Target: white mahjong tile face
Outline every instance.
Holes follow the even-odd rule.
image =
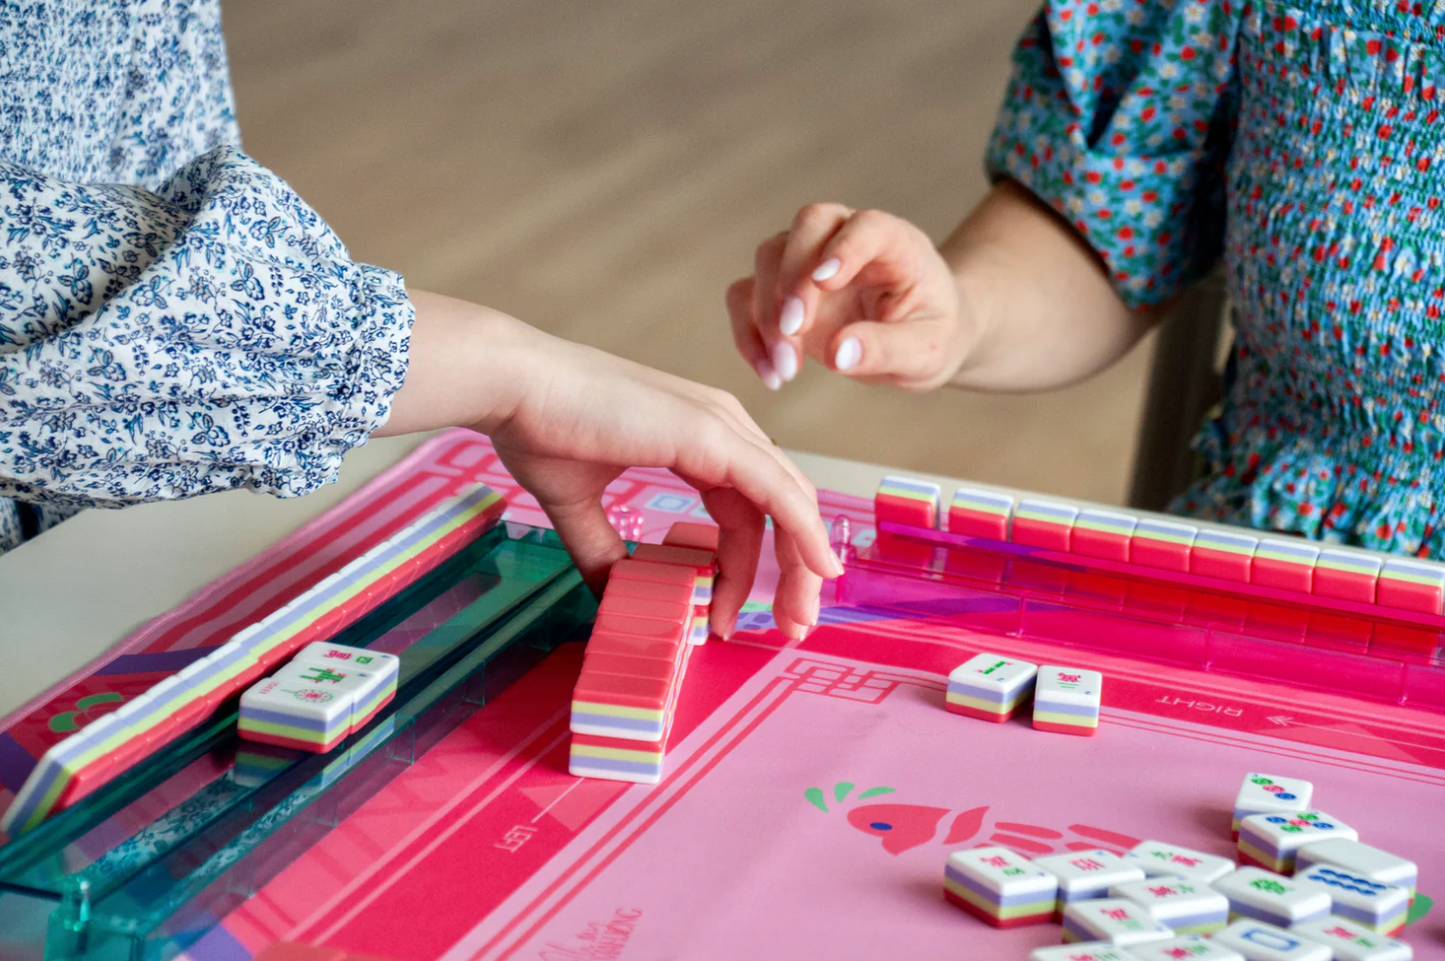
[[[1147,876],[1178,876],[1211,882],[1235,870],[1236,864],[1230,859],[1152,840],[1145,840],[1125,855],[1125,862],[1136,864],[1143,869]]]
[[[1241,919],[1212,937],[1215,943],[1232,948],[1253,961],[1331,961],[1331,953],[1327,947],[1287,930],[1252,919]]]
[[[1013,690],[1032,679],[1037,671],[1037,666],[1031,663],[989,653],[980,653],[950,673],[949,682],[984,687],[994,687],[1005,692]]]
[[[1241,820],[1241,834],[1247,832],[1260,837],[1273,845],[1276,849],[1290,851],[1316,840],[1332,837],[1343,837],[1355,841],[1358,836],[1354,830],[1337,819],[1318,811],[1304,811],[1291,814],[1257,814]]]
[[[1311,782],[1300,779],[1286,778],[1257,773],[1251,773],[1246,775],[1235,802],[1235,810],[1253,813],[1290,813],[1308,810],[1312,799],[1313,787]]]
[[[1227,900],[1205,883],[1184,878],[1157,877],[1141,881],[1122,883],[1111,888],[1110,895],[1131,900],[1144,906],[1151,916],[1167,922],[1170,917],[1206,911],[1213,907],[1227,912]]]
[[[1107,898],[1072,903],[1066,910],[1065,919],[1073,918],[1079,926],[1098,939],[1121,945],[1128,945],[1163,939],[1172,936],[1173,932],[1167,927],[1149,916],[1143,907],[1125,899]]]
[[[1400,914],[1408,908],[1410,893],[1406,888],[1374,881],[1361,875],[1328,865],[1317,865],[1295,875],[1297,881],[1319,884],[1329,892],[1336,913],[1355,918],[1355,911],[1382,921]]]
[[[1122,857],[1106,850],[1073,852],[1034,859],[1033,864],[1057,877],[1061,887],[1066,891],[1076,886],[1103,889],[1115,884],[1120,884],[1143,879],[1144,873],[1141,867],[1126,862]]]
[[[1192,935],[1148,943],[1130,948],[1130,957],[1136,961],[1241,961],[1239,953],[1227,947],[1217,945],[1197,935]]]
[[[1324,840],[1315,840],[1300,848],[1298,855],[1300,860],[1312,864],[1328,864],[1363,875],[1377,881],[1408,886],[1414,885],[1418,868],[1413,862],[1360,842],[1343,837],[1332,837]]]
[[[1029,955],[1029,961],[1132,961],[1131,956],[1125,953],[1123,949],[1104,941],[1078,942],[1066,945],[1038,948]]]
[[[1355,923],[1337,916],[1329,916],[1293,926],[1291,932],[1329,946],[1335,961],[1408,961],[1413,955],[1409,945],[1376,933]]]
[[[1099,702],[1102,685],[1102,676],[1099,672],[1078,668],[1054,666],[1044,666],[1039,669],[1035,692],[1035,699],[1089,706]]]
[[[315,663],[330,666],[340,665],[377,674],[383,674],[396,670],[400,661],[396,655],[368,649],[340,645],[327,642],[314,642],[302,648],[293,658],[291,663]]]
[[[1328,912],[1331,902],[1328,894],[1316,885],[1303,885],[1277,874],[1250,866],[1241,869],[1215,882],[1213,887],[1232,901],[1259,907],[1273,916],[1295,919]]]
[[[355,700],[373,684],[373,677],[368,673],[309,664],[297,664],[293,662],[284,666],[272,677],[256,684],[243,695],[241,701],[242,709],[262,709],[304,718],[332,723],[349,714]]]
[[[971,875],[999,890],[1024,888],[1047,887],[1053,884],[1052,876],[1034,866],[1031,862],[1007,849],[1000,847],[986,847],[970,850],[953,852],[949,857],[948,862],[961,872]]]

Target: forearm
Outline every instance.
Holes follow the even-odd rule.
[[[425,291],[411,289],[408,293],[416,312],[409,345],[409,364],[405,383],[393,399],[391,416],[375,436],[388,436],[455,426],[469,426],[485,433],[506,420],[515,410],[522,394],[520,353],[536,338],[547,336],[505,314],[464,301]]]
[[[963,363],[950,382],[953,386],[992,391],[1027,391],[1061,387],[1089,377],[1120,359],[1162,315],[1159,308],[1130,310],[1115,293],[1096,254],[1067,224],[1024,189],[1011,181],[1000,182],[939,249],[959,284],[961,310],[973,340]]]

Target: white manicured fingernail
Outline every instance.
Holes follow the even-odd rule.
[[[855,367],[861,359],[862,348],[859,339],[855,337],[848,337],[839,346],[835,356],[835,366],[840,371],[846,371]]]
[[[801,330],[804,321],[805,311],[804,305],[800,298],[794,296],[786,299],[779,317],[779,330],[785,336],[793,336]]]
[[[811,276],[814,281],[820,283],[826,281],[836,275],[842,266],[839,258],[833,257],[822,262],[815,270]]]
[[[767,359],[757,361],[755,371],[763,383],[769,390],[778,391],[782,385],[782,381],[771,363]]]
[[[781,377],[783,382],[790,382],[795,378],[798,372],[798,358],[794,349],[788,342],[780,341],[772,348],[772,363],[777,375]]]

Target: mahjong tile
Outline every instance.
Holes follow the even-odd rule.
[[[1238,830],[1238,822],[1247,816],[1264,813],[1278,813],[1289,814],[1310,810],[1314,786],[1306,780],[1250,772],[1245,777],[1234,803],[1233,826]]]
[[[1003,927],[1044,922],[1052,919],[1056,904],[1057,883],[1052,875],[1036,868],[1026,859],[1001,846],[951,852],[946,863],[944,885],[947,900],[993,925]]]
[[[1005,720],[1027,697],[1033,685],[1038,666],[1028,662],[989,653],[980,653],[949,673],[945,703],[950,711],[984,717],[990,720]]]
[[[1040,667],[1038,671],[1035,697],[1037,701],[1053,704],[1063,704],[1098,710],[1103,678],[1099,672],[1086,669],[1049,665]]]
[[[1331,906],[1331,900],[1327,892],[1316,884],[1305,884],[1256,867],[1246,866],[1214,882],[1212,887],[1229,899],[1231,920],[1241,916],[1287,928],[1304,921],[1327,916]]]
[[[1198,935],[1188,935],[1131,947],[1128,955],[1135,961],[1245,961],[1241,954],[1227,946],[1214,943]]]
[[[1040,897],[1051,896],[1056,889],[1056,883],[1052,875],[1034,866],[1029,860],[1003,847],[984,847],[954,852],[948,857],[948,866],[976,880],[988,890],[1008,894],[1039,893]]]
[[[1126,854],[1124,859],[1126,863],[1136,863],[1149,877],[1162,876],[1179,876],[1211,883],[1235,870],[1237,864],[1229,859],[1154,840],[1145,840]]]
[[[1328,946],[1335,961],[1410,961],[1413,955],[1412,949],[1409,945],[1377,933],[1344,918],[1332,915],[1294,925],[1292,932]]]
[[[1003,700],[1010,699],[1032,682],[1038,670],[1037,665],[1024,661],[990,653],[980,653],[953,670],[948,677],[949,684],[978,689]]]
[[[265,711],[313,722],[321,722],[329,729],[338,724],[349,724],[352,704],[359,693],[373,685],[373,676],[367,672],[313,664],[287,663],[271,677],[253,685],[241,698],[240,709],[243,714]]]
[[[1228,899],[1211,888],[1206,882],[1183,878],[1158,877],[1140,881],[1127,882],[1113,886],[1109,893],[1111,897],[1128,899],[1140,905],[1154,919],[1168,926],[1178,934],[1204,935],[1223,928],[1227,922],[1229,907]]]
[[[364,648],[341,645],[328,642],[313,642],[301,648],[292,659],[293,663],[319,663],[324,665],[343,664],[353,668],[379,674],[399,668],[399,659],[396,655]]]
[[[1327,947],[1284,929],[1264,922],[1246,918],[1236,921],[1211,938],[1214,943],[1229,947],[1240,953],[1248,961],[1331,961],[1331,953]]]
[[[1073,902],[1065,907],[1063,915],[1064,937],[1065,942],[1102,940],[1124,947],[1172,938],[1174,933],[1169,927],[1153,919],[1140,905],[1123,898],[1105,898]]]
[[[1298,872],[1294,877],[1299,881],[1319,884],[1328,891],[1332,900],[1332,913],[1380,933],[1394,935],[1404,928],[1411,896],[1407,888],[1377,882],[1358,874],[1328,865],[1317,865]]]
[[[1238,844],[1241,854],[1261,863],[1265,867],[1282,872],[1293,871],[1296,852],[1305,845],[1317,840],[1333,837],[1343,837],[1350,840],[1359,840],[1356,831],[1336,818],[1319,811],[1304,811],[1291,814],[1257,814],[1244,818],[1240,823]]]
[[[1342,837],[1334,837],[1323,840],[1314,841],[1300,848],[1296,855],[1297,871],[1319,864],[1331,865],[1363,876],[1378,882],[1404,887],[1413,891],[1417,882],[1418,869],[1415,863],[1358,841]]]
[[[1061,902],[1102,898],[1106,896],[1111,886],[1145,879],[1144,870],[1110,851],[1100,849],[1045,856],[1032,860],[1033,865],[1054,875],[1059,883],[1059,898]]]

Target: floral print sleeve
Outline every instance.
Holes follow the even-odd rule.
[[[1236,97],[1233,87],[1233,63],[1238,11],[1226,0],[1051,0],[1027,29],[1015,52],[1014,71],[986,160],[991,177],[1015,179],[1064,216],[1101,256],[1121,297],[1132,306],[1164,302],[1210,268],[1222,252],[1224,161],[1229,151]]]
[[[183,165],[157,189],[69,182],[0,160],[0,496],[40,500],[59,509],[127,504],[244,487],[285,497],[304,494],[334,479],[344,453],[386,420],[392,396],[404,380],[412,310],[399,275],[352,262],[337,236],[282,180],[231,146],[220,146]]]

